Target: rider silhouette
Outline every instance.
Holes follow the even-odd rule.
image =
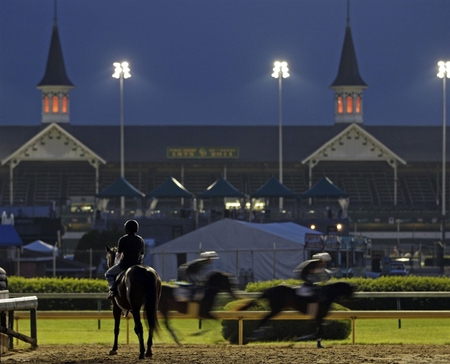
[[[137,235],[139,228],[138,222],[134,220],[127,220],[124,225],[126,234],[119,239],[118,244],[117,254],[119,257],[119,262],[114,265],[105,272],[105,276],[107,280],[109,288],[108,299],[113,299],[117,294],[117,289],[115,285],[115,280],[118,274],[134,265],[142,264],[143,259],[145,252],[145,243],[141,236]]]
[[[331,261],[331,256],[326,252],[313,254],[312,259],[303,262],[294,269],[294,273],[297,279],[298,278],[305,282],[298,290],[297,294],[309,298],[309,302],[316,302],[320,300],[320,286],[316,285],[319,283],[328,281],[331,277],[329,273],[326,269],[327,262]]]
[[[200,254],[200,258],[190,261],[181,265],[178,269],[178,274],[180,279],[186,281],[192,285],[187,287],[190,289],[190,299],[194,299],[195,294],[200,288],[204,288],[208,278],[209,273],[213,272],[213,264],[215,260],[219,259],[218,254],[214,251],[205,251]]]

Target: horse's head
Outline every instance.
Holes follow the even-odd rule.
[[[111,248],[107,245],[105,245],[106,253],[106,260],[107,266],[108,268],[112,267],[115,263],[116,256],[117,252],[117,247]]]

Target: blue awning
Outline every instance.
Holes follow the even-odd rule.
[[[13,246],[20,247],[24,244],[23,243],[21,239],[13,225],[0,225],[0,247],[6,247]]]

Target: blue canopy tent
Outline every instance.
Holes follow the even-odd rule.
[[[286,187],[281,183],[280,183],[278,179],[272,176],[267,182],[254,192],[250,194],[250,198],[263,198],[278,197],[298,199],[298,195]]]
[[[203,192],[198,195],[198,198],[204,199],[222,197],[230,197],[243,198],[246,196],[238,190],[233,186],[224,178],[220,177]]]
[[[346,198],[350,196],[345,192],[333,184],[331,180],[325,176],[320,180],[313,186],[307,191],[300,195],[304,199],[309,198]]]
[[[193,194],[190,192],[177,180],[174,177],[170,176],[160,185],[156,188],[150,192],[146,194],[146,197],[163,198],[192,198]]]
[[[102,199],[102,201],[99,201],[97,209],[96,220],[101,217],[100,212],[106,209],[109,199],[110,198],[124,197],[125,198],[133,198],[137,199],[141,201],[136,209],[136,217],[142,214],[142,201],[145,196],[145,194],[140,191],[136,188],[124,178],[118,177],[112,184],[96,195],[97,198]]]
[[[23,245],[23,250],[25,250],[31,252],[44,254],[49,255],[57,254],[58,253],[58,249],[57,247],[50,244],[44,242],[40,240],[37,240],[33,242],[24,246]]]
[[[142,198],[146,195],[140,191],[128,182],[125,178],[119,177],[109,186],[102,191],[97,194],[96,197],[100,198],[123,197],[138,198]]]
[[[21,239],[13,225],[0,225],[0,248],[3,247],[10,247],[14,246],[17,247],[21,247],[23,244],[22,239]]]
[[[300,195],[302,199],[313,198],[327,198],[337,199],[342,211],[340,213],[339,217],[346,218],[348,209],[349,201],[349,195],[345,192],[333,184],[331,180],[325,176],[314,185],[314,186],[304,193]],[[331,216],[331,209],[329,212]]]

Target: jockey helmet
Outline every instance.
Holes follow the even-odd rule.
[[[129,220],[125,222],[124,226],[126,231],[130,233],[134,233],[138,231],[139,229],[139,225],[137,221],[135,220]]]
[[[218,254],[214,251],[205,251],[200,254],[200,258],[219,259],[217,258],[219,258]]]
[[[323,252],[315,254],[311,257],[314,259],[318,259],[321,260],[325,262],[331,261],[331,256],[326,252]]]

